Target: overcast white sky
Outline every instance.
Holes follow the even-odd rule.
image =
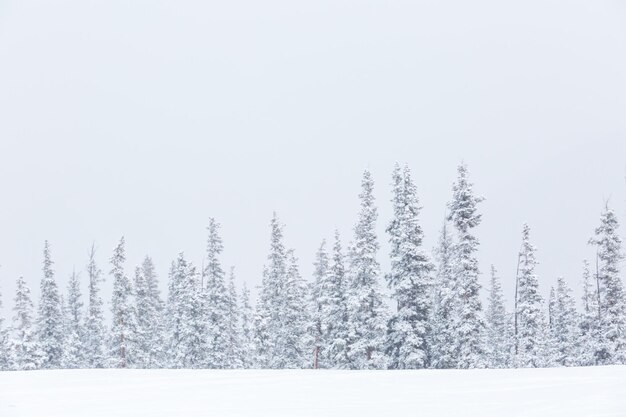
[[[154,257],[163,281],[170,261],[182,250],[199,265],[204,254],[207,219],[213,215],[223,224],[224,266],[236,265],[239,279],[258,285],[268,248],[268,223],[275,209],[286,226],[286,243],[296,249],[305,276],[310,277],[313,254],[321,239],[330,237],[337,226],[348,239],[357,212],[360,177],[365,167],[373,171],[380,213],[381,262],[386,270],[387,245],[383,230],[390,217],[390,174],[395,160],[412,167],[423,206],[422,221],[428,248],[434,246],[459,161],[468,162],[477,192],[487,197],[481,208],[485,220],[478,230],[482,272],[493,262],[501,272],[510,301],[522,223],[528,221],[538,252],[543,293],[562,275],[578,286],[582,259],[594,255],[587,243],[607,198],[626,222],[626,3],[619,1],[436,2],[432,1],[245,1],[65,0],[57,1],[3,0],[0,6],[0,284],[8,314],[17,276],[23,274],[38,298],[43,240],[50,239],[56,270],[63,287],[73,267],[83,270],[91,243],[95,240],[102,270],[120,236],[126,235],[130,274],[146,253]]]

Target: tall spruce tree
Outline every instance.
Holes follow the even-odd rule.
[[[254,315],[252,307],[250,303],[250,292],[244,281],[241,292],[240,328],[240,343],[241,347],[240,351],[242,368],[246,369],[251,368],[254,363],[254,338],[253,325]]]
[[[564,279],[561,276],[557,281],[557,286],[555,292],[554,304],[552,309],[550,326],[553,357],[552,362],[559,366],[575,366],[578,362],[577,354],[578,350],[579,337],[577,315],[575,306],[575,302],[571,295],[571,290],[567,285]]]
[[[43,275],[40,286],[41,290],[37,321],[37,333],[40,347],[43,353],[42,367],[47,369],[60,368],[63,354],[64,337],[63,316],[60,294],[53,270],[49,244],[45,240],[44,249]]]
[[[169,366],[175,368],[204,368],[207,364],[206,354],[207,340],[207,314],[205,294],[202,290],[199,277],[194,266],[184,258],[184,254],[180,253],[176,261],[172,263],[169,279],[169,288],[167,308],[167,315]]]
[[[256,309],[254,320],[255,366],[261,368],[280,368],[282,363],[280,346],[282,342],[280,339],[282,330],[284,307],[284,294],[286,290],[287,272],[287,255],[283,240],[283,227],[280,223],[276,213],[274,213],[270,225],[271,229],[270,250],[268,257],[268,263],[264,268],[262,282]]]
[[[314,345],[313,350],[313,368],[328,368],[330,365],[327,360],[329,347],[328,332],[327,326],[329,321],[328,316],[330,312],[331,294],[331,287],[329,269],[329,261],[328,254],[326,250],[326,241],[323,240],[317,251],[314,264],[313,281],[310,292],[311,298],[311,310],[313,341]]]
[[[8,370],[12,368],[13,364],[11,350],[10,350],[8,329],[5,328],[4,322],[3,309],[2,296],[0,293],[0,371]]]
[[[229,343],[227,331],[228,323],[228,312],[229,304],[228,293],[225,280],[225,274],[221,266],[219,258],[223,250],[222,238],[219,235],[219,225],[212,217],[209,221],[208,231],[209,235],[207,241],[207,262],[203,274],[205,282],[205,290],[208,326],[208,344],[206,348],[207,360],[206,367],[213,368],[225,368],[229,366],[227,362],[227,354]]]
[[[393,369],[417,369],[426,367],[428,356],[427,340],[430,312],[431,271],[434,267],[422,249],[423,233],[419,223],[420,207],[415,185],[412,180],[410,169],[406,165],[402,171],[397,163],[392,176],[394,217],[387,229],[391,246],[391,271],[386,277],[396,303],[396,311],[389,320],[388,331],[387,352],[390,359],[389,367]]]
[[[455,316],[457,300],[455,296],[457,291],[455,276],[453,272],[453,263],[454,246],[451,235],[448,230],[448,223],[444,221],[434,255],[436,263],[435,283],[431,294],[432,300],[430,343],[430,366],[439,369],[447,369],[456,367],[456,360],[457,356],[455,342]]]
[[[485,324],[482,315],[482,307],[479,295],[480,286],[478,282],[479,272],[476,254],[479,244],[478,240],[472,233],[472,229],[479,225],[481,221],[481,216],[477,211],[477,205],[484,199],[475,195],[473,191],[473,184],[468,181],[468,171],[465,164],[461,164],[458,168],[458,175],[457,180],[453,186],[453,198],[448,206],[449,210],[448,219],[454,225],[457,232],[457,240],[454,250],[454,262],[453,271],[457,282],[455,295],[458,301],[455,319],[455,339],[456,349],[458,356],[456,365],[460,368],[476,368],[485,366],[483,336]]]
[[[152,259],[146,255],[141,266],[136,268],[134,284],[135,296],[136,328],[135,332],[136,360],[136,366],[142,368],[156,368],[162,366],[164,362],[164,348],[163,303],[161,299],[154,265]]]
[[[123,236],[116,247],[110,260],[111,268],[110,274],[113,279],[113,290],[111,303],[112,321],[109,343],[109,348],[110,366],[116,368],[126,368],[135,366],[136,356],[136,334],[135,311],[132,298],[132,289],[131,282],[124,270],[124,265],[126,260],[125,249],[125,241]]]
[[[102,368],[107,366],[106,335],[106,328],[104,322],[103,301],[100,294],[100,284],[104,281],[101,270],[97,266],[95,259],[95,245],[92,245],[87,266],[87,271],[89,283],[89,300],[88,311],[85,323],[85,333],[84,354],[88,367],[93,368]]]
[[[600,316],[600,330],[599,334],[601,349],[598,359],[599,364],[626,364],[626,307],[623,286],[620,276],[620,264],[624,257],[622,250],[622,241],[617,232],[619,225],[617,218],[613,210],[607,204],[601,215],[600,225],[595,231],[595,236],[589,242],[597,247],[598,268],[597,279],[599,284]]]
[[[345,265],[345,261],[339,232],[335,231],[334,243],[328,273],[328,288],[329,300],[322,327],[326,329],[327,349],[324,356],[327,366],[331,368],[346,369],[350,369],[350,359],[348,353],[348,345],[350,328],[348,282]]]
[[[241,340],[241,329],[239,323],[240,315],[239,306],[235,282],[235,276],[234,267],[231,267],[228,283],[228,290],[226,318],[226,338],[228,342],[225,358],[225,367],[231,369],[243,368]]]
[[[583,263],[582,298],[582,310],[579,322],[579,334],[580,336],[579,351],[577,356],[578,360],[577,364],[581,366],[589,366],[596,365],[602,353],[601,345],[599,337],[600,325],[600,314],[598,301],[597,280],[591,275],[589,263],[586,259]]]
[[[385,369],[387,365],[387,359],[385,353],[386,331],[388,314],[380,287],[380,267],[376,258],[379,247],[375,229],[376,221],[378,216],[373,193],[374,182],[369,171],[365,171],[362,180],[362,190],[359,196],[361,205],[358,221],[354,229],[354,242],[350,252],[350,328],[348,350],[351,367],[357,369]]]
[[[306,307],[306,302],[308,297],[306,285],[299,271],[298,260],[293,249],[287,251],[287,270],[285,290],[283,294],[284,300],[280,341],[279,348],[282,364],[280,368],[290,369],[311,368],[313,364],[313,342],[308,331],[310,322],[309,311]]]
[[[539,284],[535,269],[537,263],[535,255],[536,249],[530,242],[530,228],[526,223],[523,227],[522,244],[520,255],[520,264],[518,280],[517,321],[516,356],[516,366],[521,367],[538,367],[543,364],[541,355],[544,350],[545,342],[544,338],[545,320],[542,310],[542,299],[539,293]]]
[[[14,301],[11,348],[13,353],[14,369],[19,370],[31,370],[38,369],[41,365],[44,358],[37,339],[33,321],[34,308],[30,293],[30,289],[26,284],[23,277],[19,277],[16,286],[16,293]]]
[[[79,275],[73,271],[68,282],[67,296],[67,304],[65,310],[65,341],[62,362],[63,368],[80,368],[87,365],[85,356],[84,355],[85,351],[84,346],[85,336],[83,324],[82,307],[83,309],[82,295],[80,289]]]
[[[496,269],[492,264],[491,269],[490,288],[486,313],[486,335],[485,333],[486,359],[487,363],[490,368],[505,368],[511,365],[511,333],[506,311],[504,298],[499,278]]]

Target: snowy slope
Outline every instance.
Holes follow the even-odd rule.
[[[0,417],[112,417],[139,416],[162,417],[206,416],[215,417],[246,416],[296,417],[301,416],[360,416],[478,416],[482,417],[543,416],[591,417],[626,416],[626,367],[614,367],[506,370],[434,371],[231,371],[189,370],[73,370],[0,373]]]

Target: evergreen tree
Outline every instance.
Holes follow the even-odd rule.
[[[235,284],[235,278],[234,267],[231,267],[228,286],[228,292],[226,318],[226,338],[228,342],[225,358],[225,367],[231,369],[243,368],[241,344],[241,335],[239,321],[240,314],[239,309],[236,289]]]
[[[412,180],[409,168],[405,166],[403,172],[397,164],[393,173],[393,185],[394,193],[392,201],[394,209],[394,217],[387,230],[390,236],[391,250],[391,272],[386,276],[398,309],[391,317],[388,327],[388,342],[387,352],[390,358],[390,369],[417,369],[426,367],[428,357],[427,340],[430,312],[430,293],[431,285],[430,276],[433,266],[422,249],[423,233],[419,223],[420,207],[415,185]]]
[[[37,326],[37,333],[40,347],[43,353],[42,368],[60,368],[63,354],[64,337],[63,318],[63,312],[61,308],[61,300],[59,291],[52,268],[52,263],[48,241],[44,241],[44,250],[43,275],[40,286],[41,292],[38,311]]]
[[[444,222],[436,249],[435,248],[436,269],[434,289],[431,296],[433,306],[431,314],[430,353],[430,359],[431,367],[439,369],[456,368],[455,331],[455,316],[457,299],[454,297],[457,291],[455,277],[453,273],[453,259],[454,245],[446,222]]]
[[[169,365],[174,368],[202,368],[206,366],[207,328],[207,314],[205,294],[202,290],[195,267],[184,258],[184,254],[180,253],[176,261],[172,263],[169,280],[169,290],[167,308],[168,327]]]
[[[13,352],[14,368],[18,370],[29,370],[38,369],[41,365],[43,359],[43,355],[38,342],[33,324],[34,307],[31,299],[30,290],[21,276],[17,281],[16,290],[16,295],[14,301],[14,310],[11,346]]]
[[[313,342],[309,337],[308,328],[310,321],[307,308],[302,308],[305,306],[307,298],[307,291],[306,286],[299,272],[298,261],[292,249],[287,252],[287,272],[285,289],[284,293],[283,318],[283,324],[281,328],[281,332],[279,348],[280,355],[282,359],[281,369],[311,368],[313,364]]]
[[[2,301],[2,297],[0,293],[0,371],[3,371],[11,369],[13,365],[12,357],[9,342],[9,338],[8,331],[4,325],[4,317],[2,311],[3,306]]]
[[[504,299],[499,277],[494,266],[492,264],[491,269],[490,290],[488,298],[488,304],[486,312],[486,359],[487,363],[490,368],[504,368],[510,365],[511,344],[510,343],[511,333],[509,328]]]
[[[362,180],[362,191],[359,197],[361,201],[361,208],[358,221],[354,229],[355,235],[354,245],[351,249],[350,264],[350,332],[348,350],[351,367],[357,369],[385,369],[387,365],[387,359],[385,355],[385,345],[386,327],[388,314],[380,288],[380,267],[376,257],[379,246],[376,235],[375,226],[378,214],[374,202],[373,188],[374,182],[369,171],[365,171]]]
[[[110,260],[112,268],[110,274],[113,279],[113,291],[111,305],[113,322],[112,324],[109,343],[110,361],[111,367],[118,368],[126,368],[135,366],[136,355],[135,346],[136,317],[132,299],[132,291],[131,282],[124,270],[124,264],[126,260],[125,249],[125,241],[123,236],[115,249],[113,255]]]
[[[135,333],[137,358],[136,359],[136,366],[142,368],[156,368],[163,365],[165,352],[163,348],[164,342],[163,334],[164,332],[162,319],[163,307],[163,303],[160,297],[157,279],[153,262],[150,257],[146,256],[141,266],[136,268],[134,285],[135,293],[136,329]]]
[[[95,246],[92,245],[87,266],[87,272],[89,280],[89,300],[88,313],[86,318],[85,327],[84,355],[87,362],[87,366],[91,368],[102,368],[107,365],[106,342],[106,330],[104,322],[103,301],[100,295],[100,285],[103,281],[101,270],[97,267],[95,259]]]
[[[323,240],[316,254],[314,266],[313,281],[311,288],[311,312],[314,349],[313,356],[313,368],[327,368],[331,366],[327,361],[329,345],[327,326],[329,321],[328,314],[330,313],[331,293],[329,263],[328,254],[326,250],[326,241]]]
[[[286,251],[283,241],[283,227],[279,222],[275,212],[271,221],[271,229],[270,252],[268,256],[268,265],[264,267],[262,283],[254,319],[254,334],[256,367],[263,368],[279,368],[281,364],[280,337],[282,324],[284,319],[281,315],[284,313],[283,302],[287,278],[287,268]]]
[[[558,279],[551,316],[551,320],[550,324],[552,345],[554,354],[553,359],[553,363],[559,366],[573,366],[577,364],[578,328],[576,309],[574,300],[571,295],[571,290],[562,277]]]
[[[597,281],[592,278],[588,261],[583,261],[583,279],[582,288],[583,292],[582,299],[582,311],[579,322],[579,332],[580,338],[578,358],[577,364],[581,366],[591,366],[597,364],[602,352],[599,336],[600,324],[600,315],[598,303]]]
[[[458,302],[455,324],[456,350],[458,354],[458,360],[457,367],[462,368],[473,368],[485,366],[484,355],[483,335],[485,326],[482,316],[482,307],[479,295],[480,286],[478,282],[479,271],[476,253],[480,243],[470,231],[481,223],[481,215],[477,213],[477,206],[484,198],[473,195],[473,185],[468,180],[468,171],[466,165],[462,164],[458,168],[458,176],[457,181],[453,186],[453,199],[448,206],[449,210],[448,220],[452,222],[457,232],[457,242],[454,249],[455,259],[453,270],[457,282],[455,295]]]
[[[254,344],[253,322],[254,318],[252,308],[250,304],[250,293],[244,281],[241,293],[240,330],[241,344],[240,355],[241,353],[241,364],[244,369],[248,369],[253,366]]]
[[[62,362],[63,368],[67,369],[84,367],[86,363],[83,344],[85,337],[82,319],[82,313],[83,303],[81,299],[80,284],[78,274],[74,271],[70,277],[68,284],[68,301],[65,310],[65,342]]]
[[[599,284],[600,314],[600,335],[601,350],[598,360],[599,364],[626,364],[626,307],[624,297],[623,285],[620,276],[620,263],[624,257],[622,250],[622,242],[617,232],[619,224],[614,212],[607,204],[601,216],[601,223],[595,232],[595,236],[589,242],[597,247],[598,267],[597,279]]]
[[[304,306],[306,302],[306,289],[298,270],[297,263],[292,251],[286,251],[283,241],[283,228],[274,212],[271,224],[270,252],[268,256],[268,264],[264,269],[263,279],[255,316],[254,337],[256,357],[256,366],[262,368],[280,369],[287,368],[300,368],[311,362],[312,355],[305,351],[308,343],[306,339],[307,334],[308,320]]]
[[[339,232],[335,230],[335,239],[332,253],[332,257],[328,273],[328,288],[329,300],[322,327],[326,329],[327,349],[324,355],[324,359],[328,367],[332,368],[345,369],[350,368],[350,360],[348,354],[349,329],[348,286],[344,257]]]
[[[544,340],[545,320],[542,310],[542,299],[539,293],[538,280],[535,270],[537,263],[535,256],[536,249],[530,242],[530,228],[526,223],[523,227],[523,240],[520,258],[520,265],[518,281],[518,296],[516,313],[518,325],[516,344],[516,361],[518,367],[538,367],[542,365],[542,359],[541,355],[544,348]]]
[[[212,217],[209,221],[208,230],[209,234],[207,242],[207,262],[204,272],[207,314],[209,338],[206,353],[207,367],[212,368],[225,368],[229,366],[227,362],[227,355],[229,344],[227,329],[228,325],[228,312],[229,304],[228,293],[225,281],[225,274],[221,267],[219,257],[223,250],[223,246],[221,238],[219,235],[219,225]]]

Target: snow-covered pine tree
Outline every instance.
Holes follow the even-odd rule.
[[[314,264],[313,281],[310,292],[311,298],[311,312],[313,340],[313,368],[326,368],[330,367],[326,360],[328,355],[329,341],[327,337],[328,333],[326,327],[328,323],[328,315],[330,311],[331,295],[328,254],[326,250],[326,241],[323,240],[316,254]]]
[[[16,286],[16,295],[14,301],[14,311],[12,331],[11,348],[13,353],[14,369],[19,370],[29,370],[38,369],[41,365],[43,358],[43,353],[40,348],[36,335],[33,323],[34,308],[30,293],[30,289],[26,284],[23,277],[19,277]]]
[[[321,326],[326,329],[326,336],[328,348],[324,356],[324,358],[329,368],[346,369],[351,368],[348,353],[349,327],[348,292],[348,285],[345,266],[345,263],[339,231],[335,231],[335,235],[331,261],[328,273],[328,289],[329,297],[328,310],[324,317],[324,321]]]
[[[186,261],[184,254],[180,253],[176,261],[172,263],[169,280],[169,288],[167,308],[167,315],[169,366],[175,368],[202,368],[206,366],[207,323],[206,299],[195,268],[191,263]]]
[[[306,285],[299,272],[298,261],[293,250],[288,250],[287,255],[287,272],[285,289],[283,293],[284,301],[282,318],[283,322],[279,339],[279,356],[281,356],[281,369],[288,369],[311,368],[313,364],[313,341],[308,331],[310,322],[309,311],[306,307],[307,295]]]
[[[430,366],[439,369],[449,369],[457,366],[457,356],[455,342],[455,315],[457,302],[455,295],[457,291],[455,277],[453,273],[453,258],[454,246],[451,235],[448,230],[448,223],[444,221],[437,246],[434,251],[434,256],[436,260],[436,270],[434,287],[431,295],[432,301],[430,343]]]
[[[219,234],[219,224],[212,218],[209,219],[207,246],[207,262],[203,273],[205,285],[205,294],[207,302],[208,342],[206,349],[206,367],[217,369],[229,367],[226,356],[229,344],[227,332],[228,320],[228,292],[226,287],[225,276],[219,258],[223,250],[222,240]]]
[[[93,368],[102,368],[107,366],[106,335],[106,330],[104,322],[103,301],[100,295],[100,285],[103,281],[101,270],[97,267],[95,259],[95,245],[92,245],[87,266],[87,272],[89,280],[89,300],[88,311],[85,323],[85,331],[84,354],[86,361],[86,366]]]
[[[8,329],[5,328],[3,310],[2,296],[0,293],[0,371],[3,371],[11,369],[13,365],[12,357],[9,344],[9,340]]]
[[[600,292],[599,296],[600,304],[600,342],[602,346],[598,360],[598,364],[626,364],[626,307],[622,282],[620,276],[620,263],[624,258],[622,251],[622,242],[617,232],[619,225],[617,218],[613,210],[607,204],[601,216],[601,224],[595,231],[595,236],[589,242],[597,247],[598,268],[597,277]]]
[[[286,289],[287,273],[287,258],[286,251],[283,241],[283,228],[275,212],[271,221],[271,228],[270,251],[268,257],[268,264],[264,267],[262,283],[256,307],[254,322],[255,366],[259,368],[280,368],[282,360],[280,356],[282,353],[279,348],[281,329],[284,318],[282,315],[284,311],[284,293]]]
[[[225,357],[225,368],[232,369],[242,368],[243,366],[241,344],[241,335],[239,322],[240,314],[237,293],[235,283],[235,276],[234,267],[231,267],[230,272],[228,286],[228,300],[226,316],[227,321],[226,334],[228,345]]]
[[[455,322],[455,341],[458,358],[457,367],[462,368],[476,368],[485,366],[483,336],[485,324],[482,315],[482,307],[479,295],[480,285],[478,281],[479,272],[476,254],[479,244],[478,240],[472,233],[472,229],[479,225],[481,220],[481,215],[477,213],[477,205],[484,199],[475,195],[473,191],[473,184],[468,181],[468,172],[466,164],[461,164],[458,168],[458,177],[456,182],[453,186],[453,198],[448,206],[449,210],[448,219],[454,225],[457,232],[457,242],[454,248],[454,259],[453,272],[457,281],[455,297],[458,301]]]
[[[253,324],[254,316],[252,307],[250,303],[250,293],[244,281],[241,293],[240,327],[240,343],[241,347],[240,351],[241,357],[241,364],[244,369],[248,369],[252,367],[254,363],[254,339]]]
[[[68,282],[68,290],[67,304],[65,310],[65,335],[64,342],[65,340],[62,362],[62,367],[66,369],[79,368],[83,367],[87,365],[84,355],[85,352],[83,344],[85,337],[82,316],[83,303],[81,297],[79,275],[73,271]]]
[[[44,242],[44,250],[43,275],[40,286],[41,290],[37,321],[37,334],[40,347],[43,353],[42,367],[47,369],[60,368],[62,359],[64,341],[63,312],[61,306],[61,299],[57,283],[55,279],[54,274],[48,241]]]
[[[530,242],[530,227],[524,223],[523,230],[523,241],[520,256],[520,265],[518,281],[517,319],[518,327],[516,342],[516,366],[521,367],[541,367],[543,359],[541,355],[545,345],[544,335],[545,319],[542,310],[542,299],[539,293],[538,280],[535,270],[537,263],[535,255],[536,249]]]
[[[557,281],[557,287],[555,291],[554,305],[552,309],[550,326],[551,334],[552,349],[554,353],[552,363],[558,366],[575,366],[578,361],[576,356],[578,349],[579,337],[577,315],[574,300],[571,295],[571,290],[567,285],[564,279],[561,276]]]
[[[499,278],[495,267],[492,264],[491,271],[490,288],[486,313],[486,331],[485,336],[486,360],[489,368],[505,368],[511,365],[511,332],[509,326],[509,322],[506,311],[504,298]]]
[[[164,338],[163,319],[162,315],[163,309],[163,303],[161,299],[154,265],[152,259],[148,256],[146,256],[141,266],[136,268],[134,285],[135,293],[136,330],[135,333],[137,358],[135,366],[142,368],[157,368],[163,365],[165,352],[163,348],[164,342]]]
[[[110,274],[113,279],[113,290],[111,303],[112,321],[109,344],[109,348],[110,366],[116,368],[123,368],[134,367],[136,358],[135,343],[135,333],[136,329],[134,305],[132,299],[132,289],[131,282],[124,270],[124,264],[126,260],[125,249],[125,241],[123,236],[115,249],[110,261],[112,267]]]
[[[378,214],[374,202],[373,188],[374,182],[370,172],[366,170],[363,175],[362,184],[362,190],[359,196],[361,205],[358,221],[354,229],[354,242],[350,252],[350,299],[349,303],[350,319],[350,333],[348,349],[351,366],[356,369],[384,369],[388,366],[385,352],[386,332],[388,313],[380,287],[380,267],[376,257],[379,246],[376,235],[375,226]]]
[[[591,275],[589,263],[586,259],[583,264],[582,299],[582,311],[579,322],[579,333],[580,337],[579,350],[577,356],[577,365],[582,366],[591,366],[597,364],[599,356],[602,352],[599,337],[600,314],[598,304],[597,282]]]
[[[427,338],[431,303],[431,272],[434,268],[429,259],[422,249],[423,234],[419,221],[420,206],[415,186],[411,177],[410,169],[406,165],[402,171],[397,163],[392,176],[394,217],[387,229],[391,246],[391,271],[386,277],[396,303],[397,309],[390,319],[388,326],[387,353],[390,360],[389,367],[393,369],[415,369],[424,368],[427,364],[428,355]]]

